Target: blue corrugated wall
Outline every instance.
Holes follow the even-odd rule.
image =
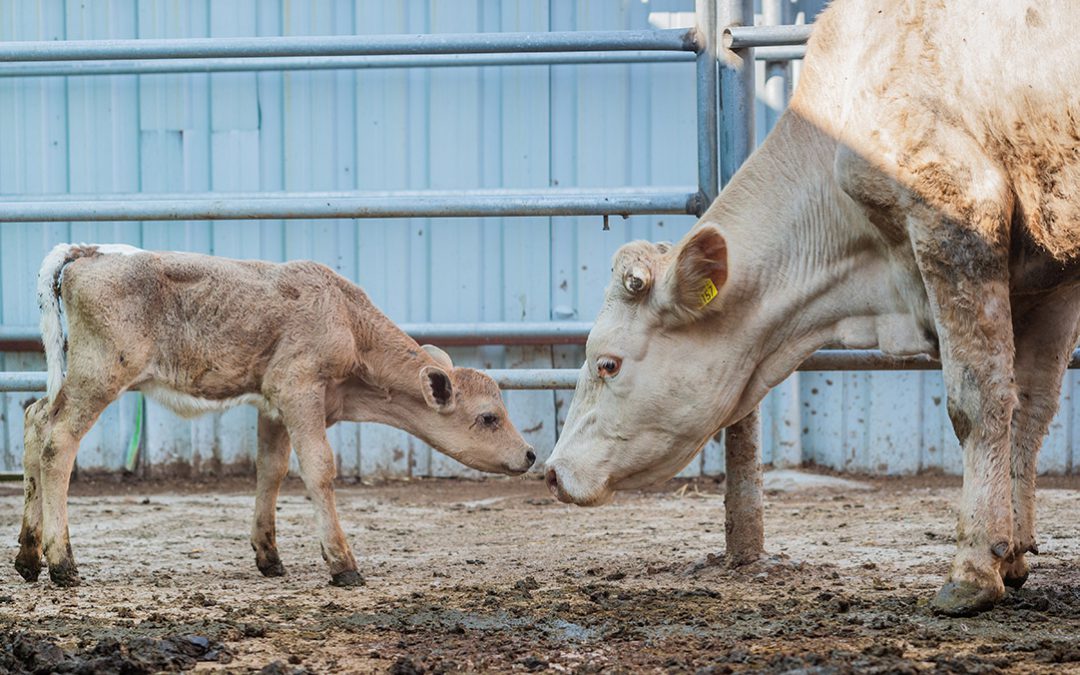
[[[74,193],[664,185],[696,182],[693,64],[657,64],[129,76],[0,80],[0,193]],[[20,326],[38,322],[32,284],[42,255],[57,241],[128,242],[145,248],[199,251],[235,257],[320,260],[363,285],[390,317],[399,321],[591,320],[599,309],[613,251],[630,239],[676,240],[694,223],[691,217],[614,218],[605,232],[598,218],[441,219],[151,223],[3,224],[0,228],[0,323]],[[112,0],[108,2],[2,0],[0,4],[0,39],[11,40],[616,29],[649,28],[651,13],[693,12],[693,0],[566,1],[428,0]],[[890,374],[800,374],[765,401],[765,458],[782,464],[811,460],[843,469],[896,473],[936,467],[958,473],[961,459],[945,415],[939,374]],[[173,467],[199,472],[246,465],[254,455],[255,412],[244,408],[187,422],[147,402],[142,469]],[[344,475],[469,475],[469,471],[399,431],[376,425],[340,424],[330,434]],[[119,469],[133,428],[136,401],[129,395],[110,408],[82,445],[80,469]],[[549,452],[571,393],[507,392],[512,418],[543,456]],[[578,367],[583,355],[578,347],[452,349],[456,363],[488,367]],[[1045,471],[1071,471],[1075,376],[1070,374],[1064,406],[1041,462]],[[19,469],[22,449],[21,405],[30,395],[4,396],[0,470]],[[686,473],[718,473],[723,467],[720,445],[712,442]],[[4,354],[4,370],[41,370],[39,355]]]

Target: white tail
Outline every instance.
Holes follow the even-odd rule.
[[[47,364],[47,394],[49,401],[53,402],[62,384],[65,360],[58,278],[63,267],[69,260],[69,251],[73,248],[71,244],[57,244],[44,259],[38,274],[37,285],[37,299],[41,311],[40,328]]]

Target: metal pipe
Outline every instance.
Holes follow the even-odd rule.
[[[439,34],[359,35],[319,36],[98,40],[76,41],[21,41],[0,43],[0,61],[57,61],[208,58],[380,55],[531,52],[617,51],[695,51],[695,45],[685,29],[635,31],[589,31]]]
[[[500,388],[504,390],[570,390],[575,388],[581,370],[575,369],[493,369],[484,371],[494,379]]]
[[[904,357],[892,357],[875,350],[821,350],[807,359],[797,370],[805,372],[828,372],[854,370],[867,371],[921,371],[940,370],[939,361],[924,356]],[[490,369],[485,371],[502,389],[511,390],[529,389],[534,390],[574,389],[580,373],[580,369]],[[45,390],[47,376],[45,372],[0,372],[0,392],[36,392]],[[1080,369],[1080,349],[1073,353],[1069,366],[1070,369]]]
[[[755,142],[754,123],[754,71],[752,63],[753,54],[750,49],[733,50],[728,47],[720,60],[720,126],[721,132],[720,177],[721,185],[726,185],[752,151]],[[719,20],[725,31],[753,22],[753,0],[723,0]]]
[[[555,65],[689,62],[696,58],[691,52],[634,51],[627,52],[468,54],[367,56],[333,56],[209,59],[143,60],[129,61],[16,62],[0,63],[0,77],[61,76],[98,76],[102,75],[206,73],[345,69],[360,70],[374,69]]]
[[[585,344],[589,332],[592,326],[591,322],[548,322],[418,323],[403,323],[398,326],[418,342],[436,344],[442,346],[512,345],[544,345]],[[0,325],[0,351],[42,351],[39,329],[35,326]]]
[[[427,342],[443,346],[484,345],[535,345],[584,344],[593,325],[589,322],[505,322],[468,324],[452,323],[400,323],[400,328],[419,342]]]
[[[701,216],[715,199],[719,191],[718,162],[719,143],[718,136],[718,74],[716,28],[716,0],[696,0],[696,25],[694,33],[698,46],[696,72],[697,144],[698,183],[700,198],[696,215]]]
[[[0,78],[67,76],[71,77],[88,76],[176,74],[194,73],[199,74],[242,72],[350,70],[416,68],[478,67],[599,64],[676,63],[695,61],[696,55],[690,52],[633,51],[626,52],[536,53],[363,56],[331,56],[207,59],[41,62],[0,62]],[[755,51],[755,59],[774,62],[801,59],[805,52],[805,47],[765,47]]]
[[[761,47],[753,49],[754,59],[760,61],[773,62],[799,60],[804,58],[806,51],[805,46],[777,46],[773,47]]]
[[[292,56],[261,58],[224,58],[220,59],[182,58],[167,60],[105,60],[85,62],[20,62],[0,63],[0,78],[113,76],[118,75],[181,75],[185,73],[254,72],[300,70],[363,70],[393,68],[436,68],[518,66],[569,66],[587,64],[659,64],[692,62],[697,56],[689,52],[640,52],[587,52],[560,54],[550,52],[511,54],[449,54],[381,56]],[[802,58],[806,53],[804,46],[765,46],[753,52],[756,59],[777,62]]]
[[[764,89],[761,99],[765,105],[765,116],[766,130],[771,130],[788,105],[791,66],[787,60],[765,60]],[[790,0],[763,0],[762,5],[764,24],[773,26],[789,24],[791,4]],[[755,58],[760,55],[755,52]]]
[[[211,193],[180,195],[138,194],[109,199],[88,199],[74,195],[64,195],[0,201],[0,222],[126,221],[137,220],[188,220],[445,217],[561,216],[657,214],[693,214],[696,210],[696,188],[653,188],[649,187],[589,191],[554,189],[520,190],[490,190],[321,193]]]
[[[940,362],[925,356],[895,357],[886,355],[876,350],[821,350],[812,355],[796,369],[803,372],[830,372],[856,370],[863,371],[927,371],[940,370]],[[496,380],[500,388],[509,390],[520,389],[574,389],[580,373],[580,369],[490,369],[484,371]],[[45,390],[47,376],[45,372],[28,371],[24,372],[0,372],[0,392],[36,392]],[[1080,369],[1080,349],[1073,353],[1068,369]]]
[[[752,26],[753,17],[752,8],[747,20],[735,25],[730,25],[724,30],[722,39],[724,48],[731,50],[770,46],[789,46],[806,44],[811,34],[811,25]]]

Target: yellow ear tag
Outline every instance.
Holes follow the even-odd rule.
[[[703,308],[709,304],[718,294],[718,289],[710,278],[706,278],[699,293],[699,298],[701,302],[698,309]]]

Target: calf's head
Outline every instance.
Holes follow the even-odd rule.
[[[737,339],[719,339],[737,301],[728,289],[728,254],[725,240],[715,227],[706,223],[676,246],[635,241],[622,247],[613,258],[613,272],[603,305],[587,341],[586,356],[562,434],[547,465],[546,478],[550,489],[561,500],[590,506],[608,501],[614,490],[632,488],[667,479],[678,473],[713,434],[750,410],[745,390],[751,378],[753,346]]]
[[[420,393],[426,405],[414,420],[408,420],[404,426],[440,451],[468,466],[482,471],[515,475],[525,472],[535,461],[534,449],[522,438],[510,419],[497,384],[487,375],[474,369],[454,367],[448,354],[435,347],[426,344],[423,348],[432,358],[435,363],[422,366],[418,371]]]

